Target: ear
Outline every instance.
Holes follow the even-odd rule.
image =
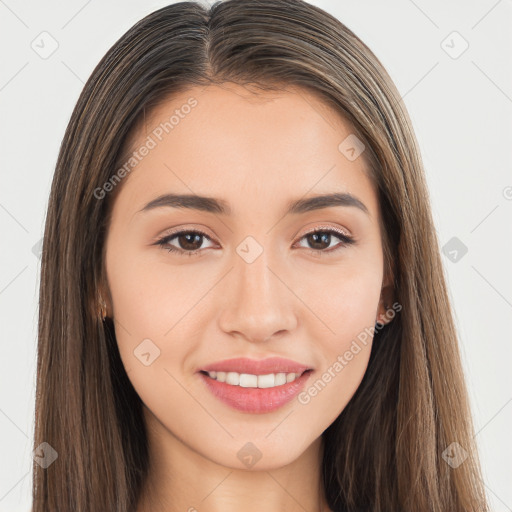
[[[382,287],[377,312],[376,318],[376,322],[382,325],[386,325],[393,319],[395,315],[390,316],[389,311],[394,301],[394,285],[393,280],[389,278],[385,282]]]
[[[113,317],[113,310],[111,297],[109,287],[107,282],[106,277],[102,276],[99,283],[97,283],[96,290],[96,295],[95,299],[96,303],[96,308],[99,316]]]

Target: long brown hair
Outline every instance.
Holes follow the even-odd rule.
[[[268,89],[292,86],[313,92],[344,117],[367,148],[363,155],[380,200],[386,273],[393,276],[394,298],[403,308],[393,321],[375,333],[369,365],[360,387],[335,422],[324,433],[323,479],[329,506],[334,510],[438,512],[487,511],[487,507],[454,324],[420,155],[411,124],[396,88],[378,59],[361,40],[335,17],[301,0],[226,0],[208,8],[193,2],[176,3],[157,10],[137,23],[113,45],[94,70],[78,100],[62,142],[51,189],[43,244],[40,296],[34,450],[46,441],[59,457],[47,467],[33,463],[33,512],[135,511],[148,471],[148,450],[141,401],[128,379],[117,349],[113,322],[102,322],[97,313],[97,294],[104,281],[104,241],[115,193],[104,193],[104,186],[120,167],[128,138],[145,113],[159,103],[192,86],[231,82]],[[442,455],[454,441],[469,455],[457,468],[451,467]]]

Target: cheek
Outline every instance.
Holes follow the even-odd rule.
[[[107,258],[107,271],[114,308],[114,314],[116,318],[135,338],[154,337],[159,338],[171,336],[175,325],[197,301],[197,289],[190,280],[190,273],[180,272],[179,268],[172,269],[163,265],[157,265],[141,253],[132,252],[129,256]]]
[[[194,343],[184,343],[188,322],[187,312],[197,301],[197,291],[182,274],[153,264],[133,251],[130,255],[117,248],[107,255],[107,275],[114,307],[115,331],[120,356],[129,379],[143,402],[153,411],[165,411],[169,406],[169,397],[172,396],[173,404],[182,411],[191,406],[190,399],[173,378],[182,374],[182,367],[191,352],[195,351]]]
[[[341,413],[359,386],[366,371],[371,351],[375,322],[375,317],[382,284],[381,261],[377,254],[367,259],[360,259],[351,264],[330,269],[326,275],[316,275],[316,280],[308,278],[302,292],[311,301],[307,303],[321,322],[316,321],[317,329],[311,332],[321,358],[315,377],[298,399],[299,404],[308,407],[309,414],[321,417],[329,424]],[[328,282],[328,289],[318,286]]]
[[[338,264],[312,267],[301,272],[301,279],[296,279],[294,290],[300,289],[298,295],[304,298],[310,312],[306,317],[316,316],[317,334],[324,333],[321,337],[325,354],[332,358],[333,354],[345,350],[347,345],[364,330],[375,325],[377,308],[382,286],[382,260],[378,250],[359,254]]]
[[[152,361],[158,362],[162,360],[164,346],[163,341],[172,339],[172,312],[180,309],[180,296],[173,291],[173,283],[167,281],[155,266],[150,265],[126,244],[112,237],[107,247],[106,266],[109,287],[112,299],[116,338],[121,358],[128,374],[135,386],[142,374],[146,375],[139,385],[151,384],[151,376],[156,366]],[[152,362],[149,366],[145,366],[148,360]]]
[[[332,339],[334,343],[332,348],[339,350],[344,350],[346,345],[366,329],[375,325],[377,307],[380,294],[381,283],[371,275],[357,274],[346,278],[340,283],[337,293],[333,293],[325,311],[334,332]]]
[[[165,370],[174,375],[188,373],[191,358],[201,341],[201,337],[195,332],[199,324],[196,320],[201,314],[203,303],[200,299],[214,285],[216,277],[207,272],[200,272],[188,269],[187,265],[173,266],[165,263],[165,251],[156,248],[148,258],[148,251],[135,251],[122,241],[107,247],[106,268],[114,309],[116,339],[122,361],[132,383],[141,397],[152,395],[153,391],[164,383],[169,384],[169,375],[161,372]],[[147,367],[143,364],[149,360],[153,361]]]

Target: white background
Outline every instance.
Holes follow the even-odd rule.
[[[420,144],[441,248],[453,237],[457,237],[469,251],[455,263],[443,255],[459,333],[488,495],[494,511],[512,511],[512,444],[510,440],[512,413],[511,335],[512,315],[512,155],[511,151],[512,117],[512,0],[453,1],[399,0],[381,2],[377,0],[355,1],[316,0],[311,2],[338,17],[372,49],[394,79],[409,111]],[[0,0],[0,43],[3,50],[0,78],[0,227],[1,231],[0,302],[0,512],[31,510],[31,460],[35,387],[37,299],[40,265],[33,248],[41,238],[50,185],[59,148],[70,114],[88,76],[109,47],[139,19],[170,2],[148,1],[32,1]],[[30,46],[44,30],[58,42],[58,50],[44,60]],[[470,44],[467,50],[455,60],[445,50],[449,45],[453,54],[462,47],[455,30]]]

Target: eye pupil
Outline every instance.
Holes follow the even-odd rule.
[[[180,248],[185,249],[194,250],[199,249],[201,244],[199,243],[199,247],[194,247],[193,244],[201,241],[202,235],[195,233],[186,233],[188,234],[181,235],[178,237]],[[182,243],[182,239],[185,239],[185,244]],[[193,246],[191,248],[189,244]]]
[[[316,232],[318,233],[313,233],[307,236],[314,242],[312,244],[313,248],[317,249],[321,249],[324,247],[318,247],[315,245],[319,244],[321,245],[326,243],[327,247],[330,245],[330,239],[331,235],[330,233],[322,232]]]

